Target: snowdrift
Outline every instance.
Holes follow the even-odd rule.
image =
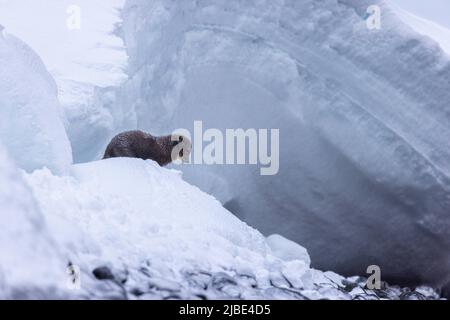
[[[56,84],[35,52],[20,40],[2,32],[0,36],[0,139],[6,147],[18,166],[28,171],[32,171],[45,166],[58,174],[67,173],[72,162],[72,156],[71,147],[63,124],[64,118],[61,108],[57,99],[57,91]]]
[[[134,121],[138,128],[157,134],[165,134],[177,128],[192,129],[194,120],[202,120],[205,128],[280,128],[280,173],[272,177],[261,177],[254,166],[193,166],[183,169],[186,179],[221,200],[229,210],[265,234],[279,233],[308,247],[314,266],[324,269],[332,269],[347,275],[364,273],[368,265],[380,265],[385,280],[412,285],[420,283],[441,284],[449,277],[450,239],[450,164],[450,118],[448,112],[450,97],[450,60],[435,42],[404,25],[382,1],[331,0],[323,1],[185,1],[181,2],[128,0],[122,12],[124,21],[122,31],[129,57],[129,80],[117,91],[114,109],[121,110],[119,114],[133,117],[116,119],[118,132]],[[381,30],[369,30],[364,19],[368,6],[380,4],[383,18]]]
[[[38,170],[31,174],[23,174],[32,191],[39,208],[44,214],[48,229],[47,235],[54,238],[64,257],[59,256],[59,262],[70,262],[79,269],[79,290],[70,291],[68,286],[64,293],[68,298],[129,298],[133,299],[166,298],[285,298],[289,299],[322,298],[350,299],[353,295],[343,291],[345,279],[331,272],[324,273],[309,268],[310,259],[304,248],[276,234],[267,240],[259,232],[240,221],[224,208],[218,201],[182,180],[180,172],[161,168],[155,162],[132,159],[112,159],[73,166],[71,175],[62,177],[53,175],[48,169]],[[95,279],[94,274],[99,270],[108,270],[112,275],[106,283]],[[5,246],[17,246],[6,238],[2,238],[3,254],[12,251]],[[27,230],[30,240],[40,234],[33,230]],[[47,261],[42,261],[40,268],[51,270]],[[19,268],[35,264],[21,261]],[[13,224],[10,229],[14,231],[17,225]],[[50,275],[47,279],[55,279],[55,275]],[[42,254],[42,260],[49,255]],[[14,214],[14,209],[6,214]],[[31,297],[39,297],[30,292]]]
[[[310,268],[310,259],[306,250],[297,244],[278,235],[273,235],[266,239],[262,234],[245,224],[224,208],[217,200],[184,181],[180,172],[159,167],[155,162],[121,158],[74,165],[70,176],[54,176],[48,169],[38,170],[31,174],[25,174],[25,179],[32,191],[40,210],[44,213],[49,232],[56,240],[66,259],[79,269],[79,290],[66,290],[67,297],[78,298],[176,299],[212,299],[225,298],[254,299],[348,299],[377,297],[374,292],[363,289],[366,279],[354,278],[346,279],[332,272],[322,272]],[[436,298],[436,294],[429,289],[420,288],[409,295]],[[403,291],[393,287],[383,293],[387,296],[398,299]]]
[[[426,288],[419,288],[415,291],[407,291],[394,287],[385,290],[380,296],[363,288],[366,280],[358,277],[346,279],[332,272],[323,272],[311,269],[309,255],[301,246],[278,235],[273,235],[267,239],[254,229],[241,222],[212,197],[183,181],[180,172],[161,168],[155,162],[132,159],[114,159],[72,166],[71,175],[55,176],[47,169],[37,170],[30,174],[18,170],[8,158],[4,149],[0,149],[0,221],[3,227],[0,237],[0,298],[41,299],[55,298],[148,299],[216,299],[221,298],[260,299],[349,299],[390,297],[437,298],[436,293]]]

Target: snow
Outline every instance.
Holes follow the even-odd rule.
[[[72,162],[71,147],[64,126],[64,117],[56,94],[57,90],[54,80],[47,71],[41,60],[32,49],[20,40],[4,32],[0,36],[0,61],[2,65],[0,72],[0,138],[17,165],[26,170],[31,171],[46,166],[59,175],[66,173]]]
[[[118,111],[116,132],[122,130],[124,124],[156,134],[167,134],[178,128],[191,130],[195,120],[202,120],[205,129],[280,128],[280,173],[274,176],[262,177],[255,166],[219,166],[197,165],[182,167],[186,179],[222,201],[227,209],[265,234],[280,234],[307,247],[314,267],[333,270],[345,275],[364,274],[368,265],[379,264],[387,281],[411,285],[426,283],[439,286],[449,277],[450,243],[448,209],[450,205],[449,127],[450,119],[447,108],[450,98],[450,60],[437,43],[406,26],[383,1],[330,0],[324,1],[185,1],[181,4],[168,1],[128,0],[124,8],[122,32],[129,57],[129,79],[119,88],[110,108]],[[380,5],[382,12],[382,29],[369,30],[364,19],[368,6]]]
[[[331,299],[352,299],[352,295],[345,291],[346,281],[357,286],[358,278],[352,282],[332,272],[326,272],[310,269],[310,261],[306,249],[278,235],[274,235],[266,239],[261,233],[245,224],[224,208],[216,199],[184,181],[181,172],[159,167],[155,162],[124,158],[117,158],[74,165],[69,176],[55,176],[47,168],[23,175],[37,203],[38,209],[44,214],[49,234],[53,237],[67,260],[80,269],[80,290],[70,291],[70,296],[78,298],[104,298],[159,299],[168,298],[197,299],[201,297],[209,299],[229,298],[254,299],[304,299],[308,297]],[[422,290],[427,297],[433,297],[435,293],[431,290],[427,293]],[[103,281],[95,279],[92,274],[97,274]],[[48,266],[47,261],[40,266]]]
[[[65,279],[66,266],[57,245],[49,233],[43,215],[40,211],[33,197],[29,188],[24,181],[19,171],[12,162],[3,146],[0,146],[0,221],[2,228],[0,235],[0,299],[11,298],[23,299],[28,297],[41,298],[58,297],[62,292]]]
[[[213,243],[222,243],[225,249],[237,244],[248,250],[264,252],[264,239],[254,230],[247,227],[224,209],[217,201],[181,180],[179,173],[160,168],[156,163],[149,164],[141,160],[129,159],[113,159],[109,160],[73,166],[73,177],[53,177],[47,170],[34,172],[30,177],[33,189],[44,211],[56,215],[60,214],[71,219],[71,224],[80,226],[95,243],[101,243],[104,252],[100,256],[116,264],[120,258],[129,263],[137,263],[145,255],[159,254],[166,261],[173,261],[174,269],[178,265],[175,260],[206,261],[220,263],[225,263],[234,257],[221,255],[219,248],[214,248]],[[58,198],[53,200],[53,190],[61,190]],[[179,249],[185,247],[184,253]],[[170,252],[176,253],[173,257]]]
[[[220,205],[217,200],[184,181],[179,171],[161,168],[155,162],[136,159],[117,158],[83,164],[74,165],[70,176],[56,177],[48,169],[37,170],[31,174],[26,174],[25,178],[32,190],[41,211],[45,213],[50,232],[68,253],[72,263],[81,267],[87,274],[100,265],[107,265],[113,268],[126,268],[132,277],[139,277],[138,270],[147,264],[150,275],[146,281],[164,291],[173,291],[187,283],[186,274],[203,272],[232,278],[230,274],[245,275],[252,278],[262,287],[270,287],[270,278],[286,277],[295,288],[310,289],[314,287],[309,258],[305,249],[279,236],[273,236],[267,243],[264,236],[238,219]],[[92,290],[89,286],[81,288],[86,291]]]

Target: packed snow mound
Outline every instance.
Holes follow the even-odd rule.
[[[364,274],[367,266],[374,264],[381,266],[384,279],[398,283],[416,284],[424,282],[439,285],[449,276],[450,209],[450,117],[448,111],[450,100],[450,60],[437,44],[427,37],[418,34],[402,23],[383,1],[350,0],[254,1],[165,1],[128,0],[123,10],[123,33],[129,56],[129,79],[116,94],[112,109],[118,110],[116,123],[136,124],[137,128],[156,134],[166,134],[177,128],[192,129],[194,120],[202,120],[205,128],[280,128],[280,172],[275,176],[261,177],[256,166],[189,166],[183,169],[187,180],[220,199],[226,199],[225,206],[249,224],[268,234],[277,233],[308,247],[314,266],[347,274]],[[378,4],[382,11],[382,29],[370,30],[366,25],[367,7]],[[218,177],[216,181],[204,181],[202,177]]]
[[[114,263],[122,262],[132,264],[141,262],[142,256],[157,256],[161,263],[170,262],[174,270],[183,265],[181,261],[189,260],[196,264],[215,265],[228,264],[239,258],[250,261],[251,251],[262,255],[266,249],[264,239],[256,230],[250,228],[224,209],[218,201],[182,180],[181,173],[161,168],[155,163],[138,159],[117,158],[73,166],[71,177],[56,177],[46,170],[35,171],[28,179],[43,211],[52,216],[62,215],[69,220],[71,225],[78,226],[86,233],[86,238],[91,238],[94,245],[85,248],[100,246],[102,250],[98,257]],[[53,199],[55,190],[60,190],[57,199]],[[242,251],[233,252],[235,247],[239,247]]]
[[[262,287],[271,288],[270,279],[287,277],[299,288],[312,290],[314,273],[309,267],[309,258],[306,253],[299,256],[297,245],[289,261],[284,261],[273,254],[265,239],[259,232],[245,224],[225,209],[217,200],[182,180],[180,172],[159,167],[155,162],[136,159],[118,158],[91,163],[74,165],[71,176],[55,177],[48,169],[38,170],[25,176],[40,207],[45,214],[51,232],[66,249],[72,263],[79,266],[88,274],[98,266],[108,266],[114,270],[124,268],[131,274],[130,286],[145,286],[145,282],[136,281],[143,275],[138,271],[147,268],[152,281],[156,279],[172,279],[159,282],[159,286],[185,286],[193,294],[187,275],[206,273],[221,275],[250,277]],[[293,245],[288,240],[277,239],[279,252],[287,242],[286,251]],[[100,294],[88,286],[83,288],[87,293]],[[91,278],[86,283],[93,283]]]
[[[120,23],[120,9],[126,0],[0,0],[0,22],[6,30],[22,39],[40,56],[56,82],[58,90],[58,97],[68,119],[67,126],[68,135],[74,147],[74,156],[77,161],[87,161],[97,156],[96,152],[103,146],[104,141],[116,125],[117,112],[108,109],[108,98],[106,94],[113,87],[122,83],[127,77],[125,72],[127,57],[123,41],[117,34],[117,27]]]
[[[48,298],[55,297],[62,294],[66,281],[66,266],[55,242],[50,235],[46,226],[45,220],[36,203],[29,188],[23,179],[20,172],[11,161],[4,148],[0,144],[0,223],[2,227],[0,235],[0,299]]]
[[[361,278],[345,278],[332,272],[323,272],[309,268],[310,259],[305,249],[289,240],[277,235],[266,238],[222,207],[217,200],[184,181],[180,172],[159,167],[155,162],[124,158],[116,158],[96,162],[74,165],[70,176],[55,176],[47,168],[24,175],[48,223],[48,233],[53,236],[67,259],[79,270],[77,276],[79,287],[71,292],[71,297],[80,298],[159,299],[217,299],[221,298],[256,299],[359,299],[382,298],[384,293],[398,299],[403,292],[400,288],[391,288],[380,293],[364,289],[365,280]],[[437,298],[436,293],[429,289],[427,294],[411,291],[406,297]]]
[[[0,62],[2,66],[0,70],[0,138],[18,166],[28,171],[32,171],[43,167],[47,167],[57,174],[67,173],[72,162],[72,156],[71,147],[63,123],[64,119],[61,107],[57,99],[57,89],[54,81],[35,52],[20,40],[3,32],[0,36]]]

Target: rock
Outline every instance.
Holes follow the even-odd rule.
[[[234,278],[223,272],[219,272],[216,274],[214,274],[210,284],[212,288],[219,290],[222,290],[225,286],[232,285],[237,285],[237,282],[233,279]]]
[[[114,280],[115,277],[114,276],[110,268],[109,268],[105,266],[101,266],[103,267],[99,267],[93,270],[93,275],[99,280]]]

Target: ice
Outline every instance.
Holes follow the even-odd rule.
[[[191,261],[196,264],[215,265],[230,263],[238,256],[246,257],[244,253],[248,252],[250,260],[252,250],[261,256],[266,250],[264,238],[255,230],[248,227],[224,209],[218,201],[183,181],[178,172],[162,169],[156,164],[133,159],[113,159],[73,166],[73,177],[58,177],[45,170],[35,172],[27,179],[31,184],[43,211],[52,216],[63,216],[71,225],[78,226],[93,241],[85,244],[78,252],[90,251],[94,248],[100,248],[102,252],[96,252],[98,258],[116,264],[120,262],[134,264],[142,262],[143,257],[149,258],[156,256],[175,270],[182,263],[178,261]],[[58,198],[54,199],[54,190],[60,190]]]
[[[202,120],[205,128],[280,128],[280,172],[277,176],[261,177],[256,166],[221,166],[193,165],[183,169],[186,179],[222,200],[226,208],[265,234],[280,234],[308,248],[314,268],[333,270],[344,275],[365,274],[368,265],[380,265],[385,280],[408,285],[423,283],[439,286],[449,275],[450,242],[448,209],[450,205],[449,127],[450,119],[447,106],[450,101],[450,60],[437,43],[406,26],[383,1],[330,0],[324,1],[186,1],[182,2],[130,0],[124,6],[122,31],[129,58],[129,80],[119,89],[111,108],[130,116],[130,124],[154,134],[166,134],[177,128],[192,129],[194,120]],[[364,19],[369,5],[379,5],[382,11],[382,26],[380,30],[369,30]]]
[[[127,77],[125,71],[127,60],[124,44],[117,34],[117,28],[120,23],[119,11],[125,1],[121,0],[0,0],[0,23],[4,26],[6,31],[17,36],[27,43],[40,56],[58,86],[58,97],[67,117],[67,131],[72,144],[76,161],[88,161],[98,156],[97,151],[103,147],[108,135],[120,122],[118,113],[107,109],[109,98],[105,92],[110,92],[113,87],[122,83]]]
[[[20,40],[4,31],[0,36],[0,62],[2,66],[0,70],[0,139],[6,147],[17,165],[28,171],[44,167],[48,167],[57,174],[67,173],[72,162],[71,147],[63,124],[64,120],[61,107],[57,99],[57,89],[53,79],[40,59],[33,50]]]
[[[267,237],[267,242],[273,253],[277,257],[286,261],[299,260],[303,261],[309,268],[310,262],[310,258],[306,249],[302,247],[298,244],[285,238],[280,235],[274,234]]]
[[[45,221],[44,217],[37,206],[29,188],[23,180],[21,174],[8,156],[4,147],[0,145],[0,221],[2,228],[0,235],[0,299],[47,298],[63,297],[66,281],[66,263],[57,244],[49,233]]]

